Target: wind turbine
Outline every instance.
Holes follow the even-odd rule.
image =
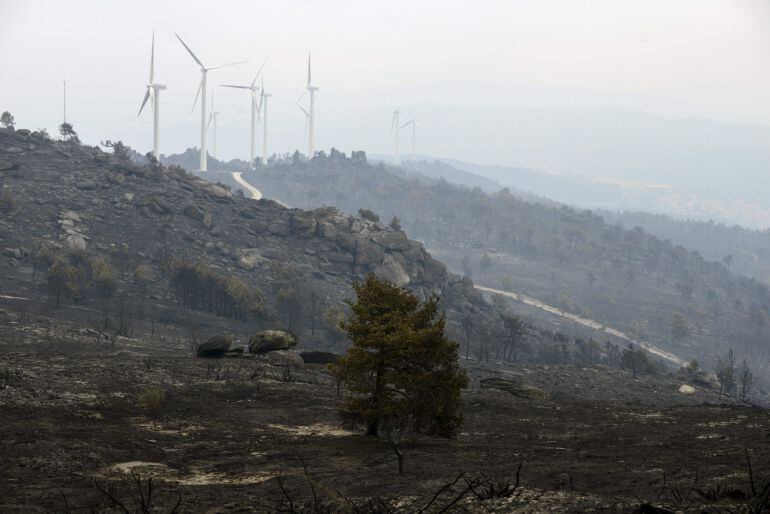
[[[66,123],[66,79],[63,79],[63,123]]]
[[[154,82],[154,32],[153,32],[149,81],[146,87],[146,93],[138,113],[140,115],[148,100],[150,100],[154,118],[153,125],[153,154],[157,160],[159,157],[159,91],[167,89],[165,85],[159,84]]]
[[[301,107],[300,108],[306,116],[306,127],[308,134],[308,158],[312,159],[315,153],[314,140],[315,99],[315,93],[319,88],[312,85],[311,78],[311,57],[309,52],[308,57],[307,83],[306,90],[297,101],[297,105],[308,92],[310,93],[310,100],[309,111]]]
[[[401,112],[398,107],[393,113],[392,123],[390,131],[394,136],[394,160],[396,165],[400,165],[399,146],[399,132],[401,128],[399,125],[399,119]]]
[[[201,137],[200,160],[200,171],[207,171],[207,158],[206,135],[207,135],[206,100],[207,91],[206,86],[207,72],[212,70],[244,63],[249,61],[242,61],[210,67],[206,67],[197,57],[178,34],[174,34],[200,67],[201,75],[201,79],[192,110],[194,110],[198,97],[201,96]]]
[[[217,121],[217,117],[220,113],[215,110],[214,103],[214,93],[212,90],[211,99],[211,103],[212,111],[209,117],[208,123],[206,127],[208,131],[213,119],[213,148],[212,157],[216,158],[216,135]]]
[[[263,134],[262,163],[263,165],[267,165],[267,140],[268,120],[267,116],[268,112],[268,100],[272,95],[265,92],[264,85],[264,80],[262,79],[259,110],[262,118]]]
[[[257,95],[256,93],[259,88],[256,86],[256,82],[259,77],[268,58],[265,58],[256,75],[250,85],[221,85],[222,87],[226,87],[239,89],[250,90],[251,94],[251,128],[250,163],[253,167],[256,157],[256,129],[259,107],[257,101]]]
[[[399,131],[411,125],[412,127],[412,141],[411,156],[411,160],[414,161],[415,159],[416,137],[416,127],[418,123],[415,119],[411,119],[399,127]]]

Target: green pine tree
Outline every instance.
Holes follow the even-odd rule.
[[[348,394],[341,413],[347,419],[365,424],[367,435],[375,436],[395,426],[401,431],[407,431],[441,437],[451,437],[462,424],[461,391],[468,383],[467,375],[458,364],[458,344],[448,339],[445,334],[445,316],[438,313],[439,297],[433,296],[423,304],[411,291],[381,280],[370,274],[363,284],[357,283],[353,285],[357,298],[355,303],[351,303],[352,313],[348,321],[342,324],[353,344],[344,357],[332,369],[347,388]]]

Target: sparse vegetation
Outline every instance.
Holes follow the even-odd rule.
[[[205,310],[219,316],[241,320],[245,320],[258,314],[260,310],[261,300],[261,294],[256,290],[251,288],[244,282],[236,276],[225,276],[211,269],[202,262],[194,263],[171,258],[164,266],[171,284],[177,294],[177,301],[181,306],[194,310]]]

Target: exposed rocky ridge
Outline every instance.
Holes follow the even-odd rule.
[[[144,263],[155,271],[149,294],[150,301],[159,306],[175,306],[175,299],[162,277],[161,265],[169,257],[205,262],[212,269],[237,276],[263,292],[266,316],[261,322],[267,329],[278,325],[276,293],[289,282],[300,289],[301,301],[307,302],[311,292],[327,307],[351,296],[350,284],[370,271],[414,290],[423,298],[438,292],[451,321],[471,311],[482,323],[492,323],[496,309],[485,302],[469,280],[448,273],[445,266],[431,257],[421,244],[379,222],[343,214],[332,207],[312,210],[288,209],[268,200],[253,201],[231,193],[228,189],[177,170],[155,171],[105,153],[99,148],[47,140],[35,132],[1,130],[0,135],[0,159],[9,164],[0,176],[2,187],[13,200],[2,213],[0,225],[3,282],[0,294],[45,299],[45,273],[35,273],[34,257],[41,249],[111,255],[122,252],[134,263]],[[130,271],[118,287],[125,296],[140,302]]]

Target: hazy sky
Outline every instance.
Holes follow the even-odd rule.
[[[66,1],[0,0],[0,109],[14,112],[19,126],[55,128],[61,121],[61,80],[67,77],[69,94],[69,117],[84,140],[121,139],[144,152],[151,146],[151,113],[136,117],[147,78],[152,30],[156,31],[156,78],[169,86],[162,96],[162,152],[168,153],[199,144],[199,114],[189,114],[200,75],[196,65],[172,35],[177,31],[205,63],[213,65],[233,60],[254,59],[253,63],[209,73],[209,84],[249,82],[262,58],[271,55],[265,70],[266,86],[272,93],[272,151],[287,151],[303,146],[304,117],[294,104],[303,89],[307,52],[312,49],[314,82],[319,86],[319,147],[359,145],[372,152],[389,151],[390,112],[394,107],[430,104],[584,107],[615,106],[666,115],[693,115],[734,122],[750,121],[770,125],[770,3],[766,0],[475,0],[387,0],[120,1],[90,0]],[[248,155],[248,97],[240,92],[215,88],[220,119],[219,154],[227,158]],[[356,131],[355,118],[381,116],[382,131],[363,141],[345,135]]]

